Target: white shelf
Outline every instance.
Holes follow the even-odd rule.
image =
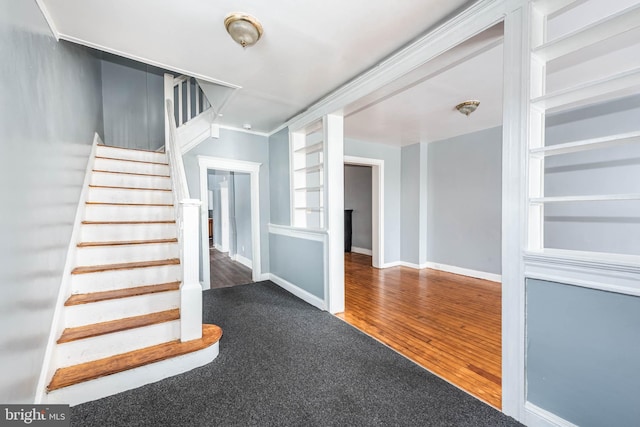
[[[315,144],[303,147],[295,150],[295,153],[306,154],[312,154],[314,153],[323,151],[323,142],[320,142]]]
[[[312,186],[310,187],[306,187],[296,188],[295,191],[304,192],[317,192],[322,191],[323,187],[324,186]]]
[[[529,199],[530,203],[535,204],[555,203],[572,202],[586,202],[611,201],[640,200],[640,193],[631,193],[629,194],[620,194],[598,195],[572,196],[549,197],[533,198]]]
[[[613,147],[636,142],[640,142],[640,131],[626,133],[598,138],[576,141],[533,149],[529,150],[531,155],[537,157],[542,157],[566,154],[584,151]]]
[[[541,12],[545,15],[551,15],[564,12],[584,2],[586,0],[537,0],[534,4],[535,8]]]
[[[307,213],[311,213],[322,212],[324,209],[321,207],[295,207],[295,210],[303,211],[303,210],[307,212]]]
[[[640,5],[636,5],[564,36],[546,43],[534,49],[532,53],[542,60],[549,61],[571,53],[600,42],[606,39],[616,36],[640,26]]]
[[[302,172],[311,173],[318,172],[322,171],[323,167],[321,164],[319,165],[309,166],[307,167],[296,169],[295,172]]]
[[[531,101],[533,107],[550,113],[562,111],[578,107],[622,97],[632,95],[640,90],[640,69],[636,69],[625,72],[563,90],[544,95],[533,99]]]

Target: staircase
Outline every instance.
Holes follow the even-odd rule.
[[[184,275],[179,242],[181,221],[176,221],[178,213],[167,154],[97,145],[89,180],[83,219],[79,227],[79,241],[75,250],[75,264],[70,275],[70,294],[60,315],[64,328],[52,351],[51,364],[56,367],[43,402],[77,404],[143,385],[208,363],[217,356],[221,329],[214,325],[202,325],[202,337],[185,340],[184,323],[184,314],[194,318],[194,313],[180,312],[194,306],[200,316],[201,304],[186,304],[180,288]]]

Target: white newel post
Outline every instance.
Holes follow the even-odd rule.
[[[180,202],[183,222],[182,227],[182,257],[183,279],[180,290],[181,298],[181,342],[202,338],[202,289],[199,279],[199,218],[201,201],[196,199],[187,199]]]

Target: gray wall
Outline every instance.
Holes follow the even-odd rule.
[[[640,358],[640,341],[638,337],[640,325],[640,297],[629,296],[608,292],[528,279],[526,288],[527,308],[527,399],[536,405],[582,427],[597,426],[637,426],[640,419],[640,370],[637,365]]]
[[[550,204],[545,207],[545,246],[553,248],[640,255],[640,202],[634,201],[618,202],[601,202]],[[592,195],[612,193],[640,193],[640,143],[604,150],[595,150],[567,155],[548,157],[545,163],[545,196],[578,195]],[[640,130],[640,95],[619,101],[596,106],[553,117],[548,120],[546,140],[549,145],[577,140]]]
[[[0,238],[0,310],[2,322],[0,339],[0,403],[24,403],[33,402],[46,347],[80,193],[94,132],[103,133],[100,70],[100,62],[89,50],[64,42],[56,43],[34,1],[0,0],[0,79],[2,83],[0,106],[0,192],[6,198],[1,205]]]
[[[221,245],[221,208],[220,183],[229,180],[229,172],[212,170],[208,172],[208,189],[213,192],[213,226],[214,244]]]
[[[401,194],[401,152],[400,148],[387,145],[372,143],[349,139],[345,139],[344,144],[344,154],[347,155],[385,160],[384,165],[385,170],[384,183],[385,198],[384,203],[384,226],[385,230],[384,234],[384,262],[387,263],[401,261],[400,252]]]
[[[183,156],[188,185],[191,197],[200,199],[199,178],[199,169],[197,156],[202,155],[261,163],[259,175],[259,198],[261,253],[261,272],[269,272],[269,237],[268,228],[270,208],[269,191],[270,187],[269,178],[269,146],[267,137],[253,134],[225,129],[220,129],[220,138],[216,139],[211,138],[203,142]]]
[[[234,201],[235,241],[235,253],[236,253],[252,261],[251,209],[250,181],[250,174],[244,173],[234,173],[233,185]]]
[[[428,250],[428,261],[501,275],[501,170],[502,127],[498,127],[428,144]]]
[[[271,234],[269,243],[271,256],[270,258],[271,266],[271,273],[287,281],[321,299],[324,300],[324,259],[323,254],[324,250],[322,242],[296,238],[274,234]]]
[[[352,218],[352,246],[372,250],[372,168],[369,166],[345,165],[344,170],[344,209],[353,209]]]
[[[290,200],[290,181],[289,158],[289,141],[288,128],[286,128],[269,137],[270,186],[271,208],[271,222],[280,225],[290,225],[291,221]]]
[[[163,107],[164,91],[164,82],[162,70],[134,61],[103,53],[103,58],[101,62],[102,70],[102,94],[104,105],[104,116],[105,144],[123,147],[156,150],[164,145],[164,111]]]
[[[402,164],[401,175],[401,256],[403,261],[419,265],[427,261],[427,199],[427,144],[421,143],[401,148],[401,160]]]

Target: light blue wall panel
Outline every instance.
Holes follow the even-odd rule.
[[[291,225],[290,196],[290,180],[289,157],[289,141],[288,128],[286,128],[269,137],[269,155],[270,169],[271,223],[281,225]]]
[[[275,234],[271,234],[270,241],[270,251],[271,273],[272,273],[319,298],[324,300],[324,284],[323,243],[321,242],[284,236]]]
[[[0,209],[0,319],[0,403],[33,403],[45,351],[91,144],[95,132],[103,134],[100,61],[90,50],[65,42],[58,42],[53,38],[35,1],[0,0],[0,170],[0,194],[4,195]]]
[[[640,419],[640,370],[638,364],[640,360],[640,297],[626,295],[537,280],[528,280],[526,288],[527,382],[527,398],[530,402],[575,424],[584,427],[614,426],[619,427],[636,427]]]

